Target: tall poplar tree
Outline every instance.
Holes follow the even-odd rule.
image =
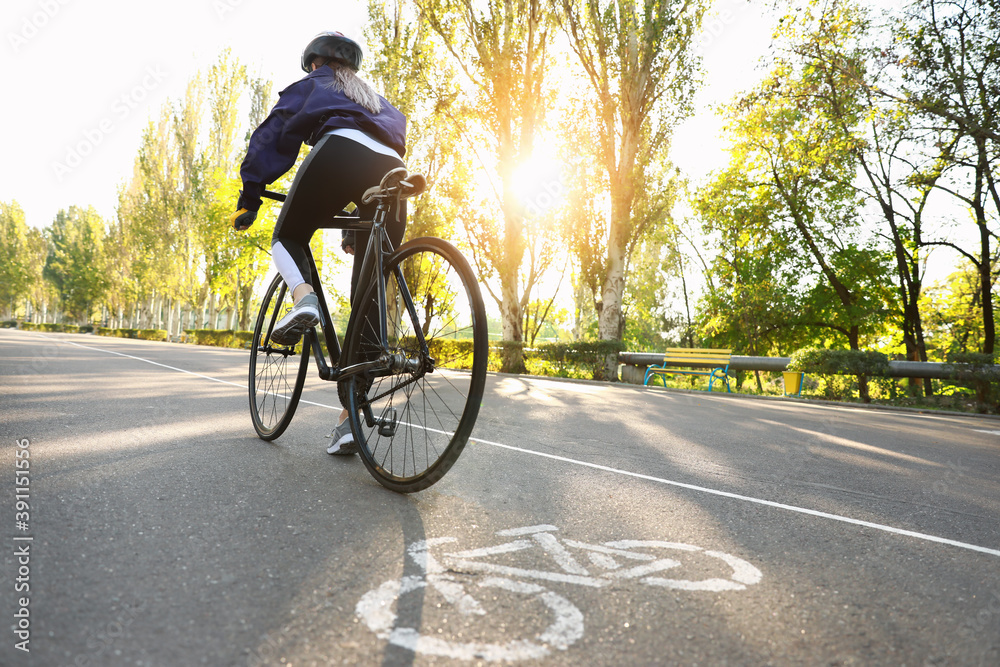
[[[599,238],[606,246],[599,269],[598,327],[601,340],[621,340],[624,326],[623,305],[630,254],[643,234],[663,219],[665,207],[656,204],[663,184],[647,178],[647,172],[663,160],[675,125],[691,111],[692,98],[697,84],[698,60],[694,49],[706,5],[702,0],[561,0],[563,22],[571,46],[586,73],[596,104],[597,160],[606,175],[611,200],[605,231]],[[612,354],[607,361],[607,374],[613,378],[616,360]]]

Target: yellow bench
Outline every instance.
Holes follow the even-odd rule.
[[[732,393],[729,384],[728,372],[731,356],[731,349],[668,348],[661,365],[652,365],[647,368],[644,378],[644,386],[649,384],[650,379],[660,376],[662,385],[666,387],[664,375],[671,374],[702,375],[710,377],[708,391],[712,391],[713,385],[716,379],[724,381],[728,393]],[[702,367],[702,370],[692,370],[692,366]],[[667,368],[669,366],[682,368]]]

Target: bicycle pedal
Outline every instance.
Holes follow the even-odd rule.
[[[386,437],[394,437],[398,423],[398,417],[396,409],[389,407],[377,421],[379,435]]]

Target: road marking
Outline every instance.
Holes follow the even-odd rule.
[[[422,571],[424,576],[410,576],[388,581],[364,594],[355,607],[355,614],[379,637],[413,652],[464,660],[513,661],[542,658],[550,653],[549,649],[566,650],[584,636],[584,614],[568,599],[535,583],[519,580],[523,577],[599,588],[623,580],[638,580],[647,585],[678,590],[718,592],[742,590],[761,581],[762,572],[745,560],[724,552],[708,551],[693,545],[659,541],[620,540],[599,545],[559,539],[553,533],[559,530],[553,525],[540,525],[497,531],[496,535],[520,538],[528,534],[565,572],[581,568],[562,544],[600,557],[594,564],[608,571],[605,577],[575,576],[571,574],[516,568],[495,563],[466,560],[469,556],[509,554],[531,543],[524,539],[515,539],[512,543],[443,554],[441,563],[430,552],[431,548],[458,542],[454,537],[432,538],[411,543],[405,551]],[[434,590],[463,617],[486,616],[489,609],[497,607],[497,597],[488,594],[479,601],[465,589],[475,581],[454,576],[469,572],[476,572],[488,575],[477,583],[479,588],[499,588],[516,594],[534,597],[549,608],[553,621],[544,631],[533,635],[533,639],[511,639],[501,624],[498,634],[509,640],[505,643],[462,642],[463,625],[446,624],[449,617],[447,608],[442,609],[444,618],[440,627],[430,627],[433,621],[423,620],[421,630],[396,626],[402,622],[398,615],[402,596],[415,592],[428,593]],[[665,548],[698,553],[723,561],[733,569],[732,579],[715,578],[697,581],[646,576],[680,566],[681,562],[666,557],[623,571],[609,554],[622,555],[642,560],[655,559],[653,555],[628,551],[634,548]],[[497,629],[497,621],[484,620],[478,626]],[[442,604],[424,599],[425,608],[442,608]],[[501,609],[518,603],[505,601],[499,604]],[[528,617],[530,623],[533,615],[521,614],[515,609],[515,615]]]
[[[514,640],[504,644],[477,642],[453,642],[427,634],[421,634],[416,628],[396,627],[397,617],[391,606],[403,595],[431,586],[438,589],[447,588],[448,581],[440,575],[429,575],[425,578],[409,576],[399,580],[391,580],[364,595],[356,606],[355,613],[378,637],[412,652],[469,661],[477,659],[512,662],[542,658],[550,654],[549,646],[564,651],[584,635],[583,613],[566,598],[535,584],[490,576],[479,583],[480,588],[499,588],[521,595],[535,596],[552,612],[553,621],[537,638],[541,643],[525,640]],[[477,603],[467,611],[459,610],[463,615],[484,613]]]
[[[1000,435],[1000,430],[986,430],[974,429],[978,432],[990,434],[995,435]]]
[[[1000,550],[994,549],[937,536],[796,506],[657,477],[546,453],[477,438],[470,438],[470,442],[482,444],[589,468],[732,499],[738,500],[839,522],[851,524],[931,542],[947,545],[1000,557]],[[85,349],[124,357],[200,378],[241,388],[245,390],[247,386],[152,361],[141,357],[83,345],[62,339],[56,338],[54,340]],[[301,403],[337,410],[342,408],[301,399]],[[36,336],[42,338],[51,339],[47,336]]]
[[[944,544],[1000,557],[1000,550],[980,546],[932,535],[819,511],[752,497],[629,471],[552,454],[545,453],[477,438],[470,438],[470,442],[478,443],[580,466],[672,486],[785,510],[817,517],[860,526],[937,543]]]
[[[236,387],[245,390],[249,390],[247,385],[221,379],[157,362],[140,357],[110,350],[88,346],[62,339],[56,339],[57,341],[80,348],[109,354],[147,363],[156,366],[211,381]],[[300,403],[303,403],[319,407],[339,410],[342,408],[315,402],[300,398]]]

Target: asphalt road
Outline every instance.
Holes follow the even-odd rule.
[[[406,497],[387,491],[371,479],[360,460],[326,456],[323,440],[338,412],[335,388],[310,376],[299,412],[286,434],[272,444],[256,439],[247,411],[246,352],[95,337],[0,330],[0,576],[0,665],[464,665],[494,661],[532,665],[1000,665],[1000,420],[910,413],[497,375],[490,375],[473,442],[449,474],[430,490]]]

